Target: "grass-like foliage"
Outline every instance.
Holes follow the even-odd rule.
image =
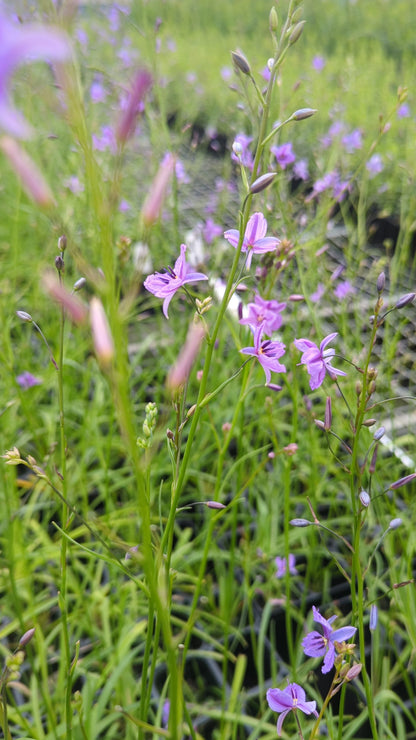
[[[272,4],[210,0],[137,0],[127,5],[65,2],[24,4],[0,15],[0,153],[2,163],[0,312],[1,519],[0,528],[0,725],[4,739],[34,740],[155,739],[251,740],[284,737],[381,740],[416,737],[415,629],[415,368],[414,314],[415,113],[410,85],[415,73],[414,2],[290,1]]]

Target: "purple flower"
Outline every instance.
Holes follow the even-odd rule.
[[[287,560],[278,556],[275,558],[275,562],[277,569],[276,574],[276,578],[283,578],[288,570],[291,575],[298,575],[298,572],[295,566],[295,554],[289,553]]]
[[[221,226],[217,224],[210,218],[208,218],[205,223],[203,227],[202,232],[203,237],[207,244],[211,244],[213,240],[222,234],[223,230]]]
[[[397,110],[397,116],[400,120],[401,119],[410,117],[410,109],[408,104],[406,103],[402,103]]]
[[[346,152],[350,154],[357,150],[361,149],[363,144],[361,131],[358,129],[354,129],[352,132],[346,135],[342,138],[342,142],[346,150]]]
[[[176,292],[187,283],[209,279],[204,274],[192,271],[192,267],[185,261],[186,244],[181,244],[181,253],[175,263],[174,269],[168,267],[165,273],[156,273],[147,277],[143,284],[145,288],[159,298],[164,298],[163,309],[164,314],[168,319],[168,309],[170,301]]]
[[[90,96],[92,103],[99,103],[104,102],[107,96],[107,92],[100,80],[96,80],[91,84],[90,91]]]
[[[325,292],[325,287],[322,283],[318,283],[318,285],[316,291],[310,295],[310,300],[315,303],[320,301]]]
[[[98,136],[94,134],[92,136],[93,147],[96,151],[100,151],[102,152],[108,149],[113,154],[115,154],[117,150],[117,144],[114,129],[110,126],[106,125],[101,127],[101,134],[102,135]]]
[[[355,289],[353,285],[347,280],[346,280],[339,283],[335,289],[334,292],[335,297],[339,300],[343,300],[349,295],[355,293]]]
[[[377,174],[381,173],[384,168],[382,157],[378,154],[373,154],[367,162],[366,164],[366,168],[368,172],[371,179],[377,175]]]
[[[70,54],[70,47],[67,37],[59,30],[49,27],[33,24],[24,24],[16,25],[10,22],[4,16],[0,15],[0,126],[14,137],[26,138],[31,135],[32,129],[20,112],[15,109],[10,98],[9,89],[10,80],[16,67],[25,62],[38,60],[57,61],[62,61],[68,58]]]
[[[253,254],[269,252],[275,250],[280,243],[279,239],[272,237],[266,237],[267,227],[267,222],[262,213],[256,212],[249,218],[243,239],[242,252],[248,252],[246,264],[247,269],[250,269]],[[225,232],[224,236],[233,247],[237,248],[239,243],[240,235],[238,230],[232,229]]]
[[[308,180],[309,177],[308,162],[304,159],[296,161],[293,167],[293,173],[295,177],[304,181]]]
[[[303,649],[305,654],[310,657],[320,657],[325,656],[322,668],[322,673],[328,673],[334,665],[335,657],[335,642],[342,642],[350,639],[357,632],[355,627],[349,626],[334,630],[331,625],[336,618],[336,614],[328,620],[322,617],[318,609],[313,606],[312,609],[314,617],[314,621],[319,623],[322,627],[323,635],[316,631],[309,632],[302,642]]]
[[[310,387],[313,391],[322,385],[326,372],[332,378],[338,375],[346,376],[346,373],[338,369],[332,367],[331,360],[335,353],[335,349],[325,349],[328,344],[337,336],[337,332],[330,334],[321,341],[319,349],[312,341],[305,339],[294,340],[295,347],[303,353],[299,364],[306,364],[308,372],[310,376]]]
[[[16,376],[16,381],[19,386],[24,390],[26,390],[42,383],[42,380],[36,377],[28,371],[24,371],[23,373]]]
[[[312,62],[312,66],[315,71],[320,72],[323,70],[326,64],[325,58],[319,55],[317,55],[313,58]]]
[[[247,317],[240,319],[239,323],[243,325],[248,325],[252,330],[254,334],[259,326],[265,335],[270,336],[273,332],[278,330],[282,324],[281,312],[286,308],[286,303],[279,303],[275,300],[265,300],[257,293],[254,299],[254,303],[249,303],[247,307],[248,311]]]
[[[291,164],[295,161],[296,157],[293,151],[291,142],[290,142],[277,146],[273,146],[269,149],[276,158],[277,162],[283,170],[290,164]]]
[[[295,683],[289,684],[285,689],[269,689],[266,694],[269,707],[274,711],[280,713],[277,724],[277,733],[280,737],[284,719],[290,711],[295,711],[299,710],[307,715],[314,714],[317,718],[316,705],[316,701],[305,701],[306,695],[302,687]]]
[[[241,353],[248,355],[256,356],[263,368],[266,376],[266,384],[269,384],[271,379],[271,371],[276,372],[286,372],[286,367],[277,361],[285,353],[285,346],[282,342],[267,340],[262,340],[262,325],[256,329],[254,336],[254,347],[246,347],[240,350]]]
[[[254,160],[253,156],[249,148],[249,146],[253,140],[253,137],[248,136],[244,134],[238,134],[234,139],[232,151],[231,156],[232,160],[239,163],[241,162],[246,168],[253,169]],[[237,155],[235,148],[239,151],[239,155]]]

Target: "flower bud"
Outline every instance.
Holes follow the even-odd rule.
[[[117,141],[123,144],[133,135],[136,119],[143,109],[145,95],[152,85],[152,77],[146,69],[142,69],[137,72],[132,84],[127,103],[116,128],[116,137]]]
[[[376,630],[378,621],[378,608],[376,604],[372,604],[370,609],[370,613],[369,628],[372,633]]]
[[[394,518],[394,519],[390,521],[388,529],[389,528],[390,530],[394,530],[398,528],[402,525],[403,522],[401,518],[397,517],[399,518]]]
[[[304,26],[306,22],[307,21],[301,21],[296,24],[291,33],[289,39],[289,46],[290,46],[296,43],[299,39],[302,34]]]
[[[297,518],[290,520],[290,522],[289,522],[292,526],[299,527],[306,527],[314,523],[310,521],[303,518]]]
[[[369,505],[371,500],[369,494],[364,490],[362,490],[359,495],[359,498],[361,503],[363,507],[367,508]]]
[[[66,235],[61,235],[58,240],[58,247],[59,251],[64,252],[67,246],[67,239]]]
[[[385,285],[385,274],[386,273],[382,272],[378,276],[376,285],[378,293],[380,294],[383,292]]]
[[[220,510],[226,509],[226,506],[220,502],[214,501],[210,500],[212,501],[209,501],[205,502],[205,505],[209,508],[213,509]]]
[[[64,268],[64,262],[63,258],[59,255],[55,258],[55,266],[58,272],[62,272]]]
[[[232,60],[236,68],[246,75],[251,75],[251,69],[248,61],[243,53],[239,50],[231,53]]]
[[[378,430],[376,430],[373,436],[374,438],[374,440],[378,441],[382,438],[385,433],[385,429],[382,425]]]
[[[19,642],[19,647],[23,648],[24,647],[30,642],[33,637],[35,633],[35,628],[30,628],[32,629],[27,630],[20,639]]]
[[[368,427],[369,427],[373,426],[376,422],[377,420],[372,418],[362,422],[363,426]]]
[[[33,320],[30,314],[26,313],[28,312],[18,310],[16,313],[17,317],[23,321],[29,323],[31,323]]]
[[[80,290],[85,287],[86,283],[86,279],[84,277],[80,277],[74,284],[73,289],[74,292],[78,292]]]
[[[306,108],[302,108],[295,111],[291,116],[292,120],[299,121],[303,120],[312,116],[317,112],[317,109]]]
[[[414,480],[416,477],[416,473],[413,473],[399,479],[391,484],[389,487],[390,490],[394,490],[399,488]]]
[[[332,410],[331,397],[328,396],[326,399],[325,418],[324,424],[324,428],[326,431],[330,430],[332,422]]]
[[[275,7],[272,7],[269,14],[269,25],[270,31],[272,34],[276,32],[278,28],[278,16]]]
[[[414,300],[416,294],[414,293],[408,293],[400,298],[398,302],[393,306],[397,309],[400,309],[404,307],[410,303]]]
[[[271,172],[260,176],[254,181],[250,187],[250,193],[254,194],[258,193],[266,189],[272,183],[275,178],[277,174],[276,172]]]

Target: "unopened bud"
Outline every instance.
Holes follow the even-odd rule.
[[[325,429],[325,422],[321,420],[315,419],[314,422],[317,427],[321,429]]]
[[[292,526],[299,527],[305,527],[309,526],[314,523],[310,521],[303,518],[297,518],[290,520],[290,522],[289,522]]]
[[[55,258],[55,266],[58,272],[62,272],[64,268],[64,262],[63,258],[59,255]]]
[[[376,444],[373,452],[369,467],[369,473],[372,474],[375,472],[377,459],[378,453],[378,444]]]
[[[251,69],[248,61],[244,54],[239,50],[231,53],[232,60],[236,68],[246,75],[251,75]]]
[[[220,502],[214,501],[210,500],[212,501],[209,501],[205,502],[205,505],[209,508],[218,510],[222,510],[226,508],[226,506]]]
[[[350,681],[356,678],[361,672],[362,668],[362,664],[358,663],[352,666],[347,672],[345,676],[344,680],[349,682]]]
[[[390,530],[394,530],[398,528],[403,524],[402,519],[398,517],[391,520],[389,524],[389,528]]]
[[[414,300],[416,294],[414,293],[408,293],[400,298],[398,302],[394,305],[396,309],[400,309],[404,307],[410,303]]]
[[[234,151],[235,156],[239,158],[242,154],[243,152],[243,148],[241,143],[237,141],[234,141],[232,145],[233,153]]]
[[[17,317],[23,321],[29,323],[31,323],[33,320],[30,314],[26,313],[28,312],[18,310],[16,313]]]
[[[331,397],[328,396],[326,400],[324,428],[326,431],[330,430],[332,422],[332,410]]]
[[[386,273],[382,272],[378,276],[376,285],[378,293],[380,294],[383,292],[385,285],[385,274]]]
[[[374,440],[378,441],[382,438],[385,433],[385,429],[382,425],[374,434]]]
[[[301,294],[292,294],[289,296],[289,300],[293,302],[300,302],[305,300],[304,296]]]
[[[372,604],[370,609],[370,613],[369,628],[372,633],[376,630],[378,621],[378,608],[376,604]]]
[[[302,34],[304,26],[306,22],[307,21],[301,21],[296,24],[291,33],[289,39],[289,46],[290,46],[296,43],[299,39]]]
[[[359,498],[361,503],[363,507],[367,508],[369,505],[371,500],[369,494],[364,490],[362,490],[359,495]]]
[[[250,187],[250,193],[254,194],[258,193],[266,189],[272,183],[275,178],[277,174],[276,172],[271,172],[260,176],[254,181]]]
[[[64,252],[67,246],[67,239],[66,235],[61,235],[58,240],[58,247],[59,251]]]
[[[85,287],[86,283],[86,279],[83,277],[81,277],[75,282],[73,288],[74,292],[78,292],[80,290]]]
[[[275,33],[277,31],[278,27],[278,16],[275,7],[272,7],[269,14],[269,26],[271,33]]]
[[[295,113],[291,116],[292,120],[299,121],[303,120],[312,116],[317,112],[317,109],[306,108],[302,108],[295,111]]]
[[[30,628],[32,629],[27,630],[20,639],[19,642],[19,647],[23,648],[24,647],[30,642],[33,637],[35,633],[35,628]]]
[[[391,484],[388,489],[394,490],[399,488],[414,480],[416,477],[416,473],[412,473],[399,479]]]
[[[278,392],[282,390],[282,386],[281,386],[277,384],[276,384],[269,383],[265,386],[273,391]]]
[[[363,426],[368,427],[369,427],[373,426],[376,422],[377,420],[372,418],[362,422]]]

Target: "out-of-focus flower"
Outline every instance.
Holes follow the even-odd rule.
[[[397,110],[397,117],[400,119],[406,118],[410,117],[410,108],[408,104],[406,103],[402,103]]]
[[[79,179],[76,175],[74,175],[67,178],[63,181],[63,185],[75,195],[79,195],[81,193],[85,190],[85,186]]]
[[[275,300],[265,300],[257,293],[254,299],[254,303],[249,303],[247,307],[248,311],[248,315],[244,318],[240,319],[239,323],[243,325],[247,325],[252,329],[253,333],[261,326],[264,335],[271,336],[273,332],[278,330],[282,324],[281,312],[286,308],[286,303],[280,303]]]
[[[278,556],[275,559],[275,563],[277,568],[276,575],[275,573],[277,579],[283,578],[288,570],[291,575],[298,575],[298,572],[295,566],[295,554],[289,553],[287,560]]]
[[[219,236],[223,234],[223,229],[220,225],[215,223],[211,218],[207,218],[207,219],[202,229],[202,234],[204,239],[207,244],[211,244],[213,240]]]
[[[383,171],[384,167],[382,158],[379,154],[375,153],[369,159],[366,164],[366,168],[370,178],[372,178]]]
[[[262,366],[266,376],[266,384],[269,384],[271,379],[271,372],[286,372],[286,367],[278,361],[285,351],[285,346],[282,342],[267,340],[262,340],[262,328],[260,325],[257,329],[254,335],[254,346],[242,348],[240,352],[247,355],[255,356]]]
[[[347,280],[340,282],[334,290],[334,296],[339,300],[343,300],[348,296],[356,292],[354,286]]]
[[[337,331],[329,335],[323,339],[318,349],[316,344],[307,339],[294,339],[295,346],[303,353],[299,364],[306,364],[308,372],[310,376],[310,388],[314,390],[321,386],[327,372],[332,379],[336,376],[346,376],[345,372],[331,366],[331,359],[335,354],[335,350],[331,348],[326,350],[327,345],[337,336]]]
[[[91,299],[90,306],[90,321],[94,346],[97,357],[102,364],[106,366],[110,363],[114,356],[114,344],[107,318],[104,308],[99,298],[95,296]]]
[[[164,156],[157,173],[152,183],[142,209],[142,218],[145,225],[149,226],[156,222],[160,215],[165,198],[167,189],[175,168],[176,158],[172,153],[168,156]]]
[[[293,151],[292,142],[288,142],[278,146],[274,146],[270,147],[270,150],[275,157],[278,164],[284,170],[290,164],[295,163],[296,156]]]
[[[322,616],[317,608],[313,606],[312,609],[314,617],[314,621],[319,623],[322,627],[323,635],[316,631],[309,632],[302,641],[304,652],[308,657],[320,657],[325,656],[322,668],[322,673],[328,673],[334,665],[335,657],[335,642],[341,643],[352,638],[356,631],[356,627],[347,626],[333,631],[332,622],[337,618],[335,614],[327,620]]]
[[[325,286],[321,283],[319,283],[315,292],[310,295],[310,300],[315,303],[315,302],[319,302],[320,298],[321,299],[325,292]]]
[[[94,80],[90,88],[90,97],[92,102],[97,103],[104,102],[107,96],[107,92],[100,80]]]
[[[65,34],[56,28],[33,24],[16,24],[12,23],[2,15],[0,10],[0,127],[13,136],[20,138],[28,138],[33,130],[18,110],[13,106],[9,91],[10,81],[16,67],[26,62],[41,60],[52,62],[61,62],[67,59],[71,54],[69,41]]]
[[[312,61],[312,66],[315,71],[320,72],[323,70],[326,65],[326,61],[323,56],[319,55],[315,55]]]
[[[108,149],[111,153],[115,154],[117,150],[117,144],[114,129],[110,126],[106,125],[101,127],[101,134],[99,135],[93,134],[92,136],[93,148],[98,151],[104,151]]]
[[[168,388],[173,392],[177,391],[180,387],[184,385],[188,379],[195,360],[199,352],[201,344],[205,334],[205,330],[202,324],[192,324],[190,328],[184,345],[179,355],[175,364],[171,369],[168,376],[167,383]]]
[[[24,371],[24,372],[16,376],[16,381],[19,386],[24,390],[26,390],[37,385],[42,384],[42,380],[36,377],[28,371]]]
[[[123,144],[130,138],[133,133],[137,115],[143,111],[145,95],[152,85],[152,78],[149,72],[144,69],[140,69],[137,73],[133,81],[126,105],[116,129],[116,135],[117,141]]]
[[[346,152],[350,154],[356,151],[361,149],[363,144],[361,131],[359,129],[355,129],[348,134],[346,134],[342,139],[342,144],[344,145]]]
[[[376,630],[378,621],[378,608],[376,604],[372,604],[370,609],[370,613],[369,628],[372,633]]]
[[[249,148],[249,146],[253,140],[253,137],[248,136],[240,132],[235,138],[233,144],[232,150],[231,157],[233,161],[238,162],[251,169],[253,168],[254,160],[253,156]],[[235,145],[237,145],[237,150],[236,152]]]
[[[82,324],[87,318],[87,308],[77,295],[70,293],[60,281],[54,272],[49,270],[44,273],[42,279],[43,285],[47,293],[59,304],[63,307],[71,319],[75,324]]]
[[[168,318],[168,308],[171,300],[176,292],[186,284],[189,283],[208,279],[206,275],[197,272],[193,272],[192,267],[185,260],[186,245],[182,243],[180,255],[175,263],[174,269],[168,267],[165,273],[156,273],[147,277],[144,283],[144,287],[151,293],[160,298],[164,298],[163,308],[163,312],[166,318]]]
[[[306,701],[306,694],[302,687],[295,683],[289,684],[285,689],[269,689],[267,692],[267,701],[271,710],[280,714],[277,724],[277,735],[281,736],[283,722],[288,713],[292,711],[295,712],[299,710],[307,715],[314,714],[317,718],[316,705],[316,701]]]
[[[2,136],[0,139],[0,147],[9,160],[15,172],[18,176],[24,189],[29,197],[38,205],[45,208],[51,206],[54,202],[54,198],[50,189],[40,170],[32,159],[16,140],[8,136]],[[1,121],[1,112],[0,114],[0,123]]]
[[[267,227],[267,222],[262,213],[256,212],[249,219],[245,232],[241,251],[248,253],[246,264],[247,269],[250,269],[253,254],[261,254],[275,250],[280,243],[279,239],[272,237],[266,237]],[[225,238],[234,248],[238,247],[240,236],[239,231],[234,228],[223,233]]]
[[[295,177],[304,181],[308,180],[309,176],[308,163],[306,159],[300,159],[294,163],[293,170],[293,174]]]

